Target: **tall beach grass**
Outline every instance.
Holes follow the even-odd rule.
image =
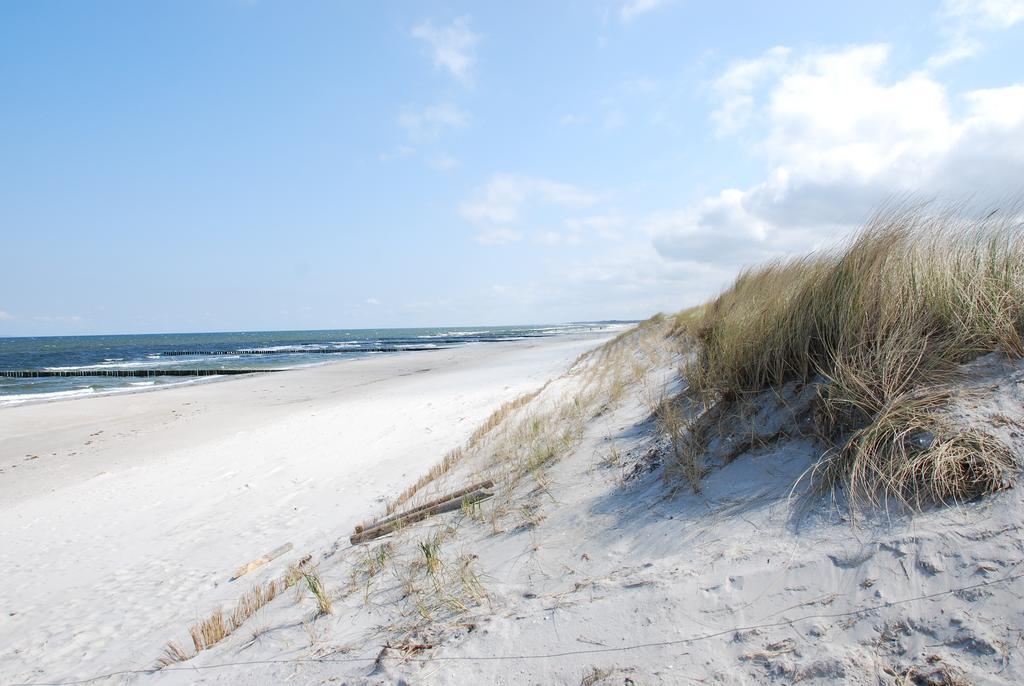
[[[852,496],[872,501],[892,496],[913,504],[972,497],[999,488],[1014,463],[1007,450],[993,441],[949,427],[942,419],[943,387],[954,380],[961,364],[993,351],[1016,357],[1024,356],[1024,226],[1017,211],[992,213],[983,218],[972,218],[963,211],[901,206],[881,209],[852,241],[838,248],[803,257],[774,261],[742,272],[733,284],[698,314],[677,318],[677,331],[697,341],[697,355],[684,371],[693,392],[708,404],[739,402],[792,381],[820,384],[815,428],[832,449],[815,472],[827,486],[845,485]]]

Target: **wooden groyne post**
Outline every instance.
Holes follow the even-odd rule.
[[[164,376],[183,377],[200,377],[226,375],[269,373],[284,371],[280,369],[142,369],[97,369],[95,370],[0,370],[0,378],[49,378],[74,377],[148,378]]]
[[[243,355],[270,355],[293,354],[350,354],[370,352],[383,353],[429,351],[442,349],[435,346],[388,346],[384,347],[330,348],[290,349],[249,349],[227,350],[176,350],[160,352],[159,355],[163,357],[182,356],[220,356]]]

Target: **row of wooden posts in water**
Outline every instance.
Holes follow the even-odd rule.
[[[278,369],[147,369],[143,370],[133,369],[98,369],[94,370],[0,370],[0,378],[40,378],[63,377],[106,377],[129,378],[144,378],[165,376],[186,377],[200,377],[224,375],[234,375],[258,373],[269,373],[283,371]]]
[[[349,348],[322,348],[300,349],[250,349],[228,350],[185,350],[165,351],[158,354],[162,357],[177,356],[212,356],[245,355],[300,354],[347,354],[367,352],[404,352],[438,350],[439,348],[431,346],[419,346],[417,347],[371,347]]]
[[[131,378],[146,378],[163,376],[186,377],[198,377],[224,375],[234,375],[285,371],[280,369],[159,369],[80,369],[76,370],[0,370],[0,378],[100,377]],[[435,345],[393,346],[334,348],[248,349],[226,350],[176,350],[159,352],[160,357],[189,356],[267,355],[278,354],[349,354],[370,352],[387,353],[442,350]],[[467,342],[463,339],[438,339],[436,343],[443,344]],[[490,338],[488,339],[470,339],[476,342],[501,342],[510,339]],[[542,337],[544,334],[527,334],[520,337]]]
[[[468,339],[460,338],[451,338],[431,339],[431,345],[418,344],[383,346],[357,346],[344,348],[332,347],[308,348],[275,348],[271,349],[253,348],[246,348],[231,350],[176,350],[159,352],[159,356],[207,356],[230,355],[259,355],[282,354],[346,354],[368,352],[404,352],[437,350],[439,345],[448,345],[471,342],[489,343],[498,342],[506,342],[522,338],[532,338],[547,337],[549,334],[523,334],[518,336],[501,338],[497,337]]]

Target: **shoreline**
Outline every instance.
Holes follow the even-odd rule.
[[[241,376],[228,383],[187,384],[161,388],[162,393],[122,393],[0,408],[0,525],[7,533],[0,571],[7,581],[0,591],[0,673],[5,681],[85,677],[110,669],[150,665],[183,624],[303,556],[345,537],[355,522],[369,514],[458,445],[498,406],[557,377],[582,353],[615,336],[616,328],[600,332],[329,362],[270,375]],[[293,543],[293,552],[236,583],[227,582],[233,569],[284,543]]]
[[[235,370],[245,368],[227,367],[227,373],[170,381],[126,382],[122,385],[97,386],[93,383],[84,388],[78,388],[21,393],[0,393],[0,411],[12,407],[109,396],[151,392],[189,385],[220,382],[236,377],[245,378],[250,375]],[[416,352],[432,353],[467,345],[504,343],[579,334],[586,335],[618,332],[630,325],[621,323],[595,324],[584,330],[567,330],[541,336],[531,335],[505,340],[494,340],[478,341],[469,339],[455,344],[436,348],[417,348],[406,350],[385,351],[367,350],[355,356],[340,356],[335,358],[279,364],[269,360],[264,368],[277,372],[318,367],[386,355],[405,354]],[[41,367],[38,371],[79,370],[93,368],[108,370],[106,365],[76,366],[66,367]],[[180,374],[169,374],[140,378],[169,379]],[[131,362],[123,362],[108,368],[132,366]],[[462,333],[486,333],[483,331],[456,331],[452,335]],[[83,384],[92,376],[82,375]],[[147,361],[139,360],[138,365],[145,365]],[[303,354],[302,350],[296,350],[296,354]],[[573,325],[565,324],[558,327],[567,327]]]
[[[255,371],[247,374],[230,374],[205,376],[199,376],[161,384],[154,382],[144,386],[134,386],[130,385],[99,390],[93,390],[77,395],[56,395],[75,393],[75,390],[33,394],[41,397],[19,397],[14,400],[7,400],[8,396],[0,395],[0,412],[10,408],[24,407],[30,405],[43,405],[68,401],[79,401],[114,396],[142,394],[192,386],[214,384],[251,378],[262,373]],[[351,363],[364,358],[322,361],[273,370],[277,373],[308,369],[335,364]]]

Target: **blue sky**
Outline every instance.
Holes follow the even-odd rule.
[[[0,335],[528,323],[645,316],[694,304],[717,292],[744,264],[824,246],[854,231],[878,203],[897,193],[992,203],[1019,194],[1024,173],[1024,0],[949,0],[944,2],[748,3],[639,0],[550,3],[368,3],[211,0],[204,2],[8,2],[0,6]]]

